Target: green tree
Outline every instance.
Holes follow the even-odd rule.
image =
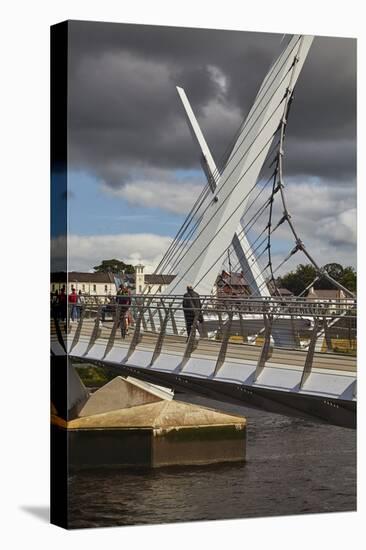
[[[330,263],[323,266],[323,267],[331,277],[352,292],[356,291],[357,276],[354,268],[350,266],[343,268],[343,266],[337,263]],[[330,289],[335,288],[331,281],[328,281],[324,276],[317,282],[316,288]]]
[[[277,286],[284,287],[291,291],[295,295],[299,295],[315,278],[317,273],[314,267],[310,264],[299,264],[295,270],[277,279]],[[356,292],[357,282],[357,276],[353,267],[349,266],[344,268],[341,264],[335,263],[328,263],[322,267],[331,277],[352,292]],[[325,277],[320,277],[314,284],[315,289],[334,289],[335,285]]]
[[[345,287],[352,292],[356,292],[357,290],[357,276],[356,272],[354,268],[350,266],[348,266],[343,269],[343,273],[341,278],[339,282]]]
[[[343,268],[341,264],[335,263],[328,263],[323,266],[323,268],[331,277],[337,281],[339,281],[342,277],[344,269]]]
[[[287,289],[291,291],[294,295],[298,295],[315,279],[316,275],[316,271],[314,267],[310,264],[299,264],[294,272],[292,271],[285,275],[279,278],[278,282],[282,287]]]
[[[95,272],[108,272],[117,273],[124,272],[128,274],[131,274],[135,273],[135,269],[133,265],[124,263],[125,262],[115,259],[108,260],[103,260],[100,265],[92,267]]]

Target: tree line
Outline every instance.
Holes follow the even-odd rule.
[[[276,279],[276,283],[278,287],[287,289],[295,295],[301,294],[312,282],[317,277],[317,272],[313,265],[309,264],[299,264],[294,271],[292,271]],[[355,269],[351,266],[344,267],[340,264],[336,263],[329,263],[324,265],[322,269],[326,271],[334,280],[338,282],[352,292],[356,292],[357,284],[357,275]],[[318,280],[315,281],[314,286],[315,289],[334,289],[334,285],[329,280],[323,276],[320,276]]]

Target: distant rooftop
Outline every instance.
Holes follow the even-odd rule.
[[[153,274],[145,274],[144,280],[146,285],[168,285],[173,281],[176,276],[176,275]]]
[[[334,300],[338,299],[343,298],[345,297],[343,291],[338,289],[315,289],[311,288],[307,295],[307,299],[315,299]]]
[[[278,291],[281,296],[293,296],[293,293],[289,290],[286,288],[281,288],[283,287],[279,288],[278,287]]]
[[[66,283],[66,279],[68,278],[68,282],[75,283],[114,283],[114,278],[113,273],[96,272],[92,273],[88,272],[79,272],[73,271],[68,273],[64,272],[57,272],[51,273],[51,283]]]
[[[231,286],[232,287],[238,287],[248,286],[248,282],[246,280],[242,272],[236,273],[229,273],[225,271],[221,271],[223,272],[217,277],[216,281],[216,285],[221,287],[227,285]]]

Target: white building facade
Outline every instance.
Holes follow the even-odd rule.
[[[81,291],[83,295],[89,296],[116,295],[116,287],[113,274],[111,273],[94,273],[72,272],[67,273],[55,273],[51,274],[51,292],[59,291],[65,286],[67,294],[71,293],[73,287],[77,293]]]
[[[144,294],[164,294],[166,289],[174,278],[176,275],[152,274],[144,274],[144,267],[141,263],[135,266],[135,293],[139,295]]]

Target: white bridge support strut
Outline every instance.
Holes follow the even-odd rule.
[[[167,294],[184,294],[187,285],[192,285],[199,294],[210,294],[223,260],[223,255],[231,243],[238,227],[251,190],[255,184],[272,143],[274,135],[284,115],[284,98],[291,93],[301,70],[312,42],[313,36],[294,35],[266,77],[234,147],[230,158],[217,182],[211,203],[204,213],[197,229],[195,237],[188,250],[182,257],[176,269],[176,277],[166,290]]]
[[[245,275],[245,278],[248,283],[252,295],[256,296],[269,297],[270,294],[262,273],[248,240],[245,235],[240,221],[239,226],[232,240],[232,244],[239,262],[241,269]],[[201,164],[207,178],[211,191],[215,193],[217,185],[220,175],[204,136],[194,114],[185,92],[182,88],[176,87],[186,113],[187,119],[192,136],[196,139],[201,151]]]

